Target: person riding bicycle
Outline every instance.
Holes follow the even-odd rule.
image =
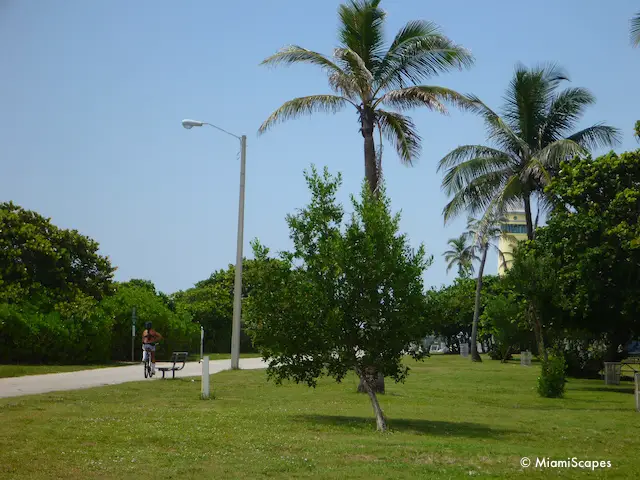
[[[144,352],[149,352],[151,355],[151,371],[152,375],[155,374],[155,350],[156,348],[155,343],[163,339],[162,335],[160,334],[152,328],[152,322],[145,322],[145,329],[142,334],[142,347]]]

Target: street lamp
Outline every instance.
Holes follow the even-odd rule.
[[[234,288],[234,294],[231,347],[231,369],[239,369],[240,343],[241,314],[242,275],[243,259],[243,240],[244,218],[245,182],[246,148],[246,135],[238,136],[227,131],[210,123],[191,119],[186,119],[181,122],[185,129],[189,129],[206,125],[210,126],[239,140],[241,149],[240,183],[238,216],[237,237],[237,245]]]

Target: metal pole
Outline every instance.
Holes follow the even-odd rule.
[[[135,335],[135,329],[136,311],[135,307],[133,307],[132,312],[132,335],[131,356],[131,361],[134,362],[134,355]]]
[[[243,240],[244,218],[245,182],[246,148],[246,135],[241,136],[241,157],[240,180],[239,203],[238,218],[237,241],[237,251],[235,271],[234,298],[232,328],[231,359],[231,369],[239,369],[240,343],[241,312],[242,278],[243,256]]]

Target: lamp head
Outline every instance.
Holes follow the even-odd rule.
[[[204,122],[195,120],[188,119],[184,119],[183,121],[182,119],[182,126],[186,129],[190,129],[193,127],[198,127],[203,126]]]

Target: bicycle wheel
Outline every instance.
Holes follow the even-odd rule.
[[[146,360],[143,365],[144,367],[144,377],[147,378],[148,378],[149,374],[149,369],[150,371],[148,364],[148,360]]]

